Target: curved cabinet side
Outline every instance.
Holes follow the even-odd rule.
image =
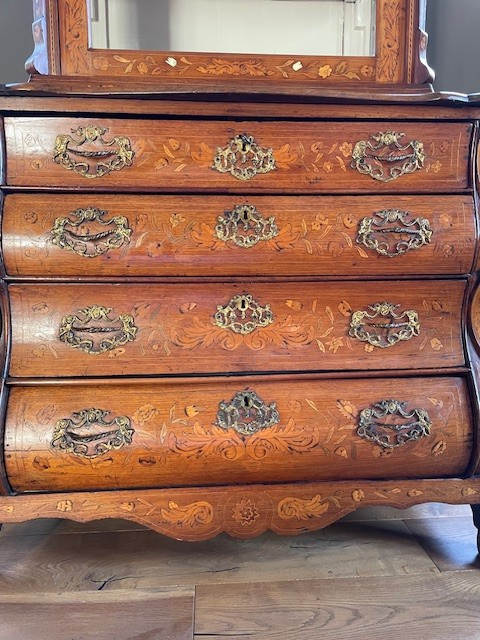
[[[8,364],[10,349],[10,317],[7,287],[5,282],[1,281],[0,288],[0,307],[1,323],[0,328],[1,332],[0,347],[0,370],[1,374],[0,387],[0,495],[9,495],[11,491],[6,475],[4,455],[4,440],[5,418],[8,395],[8,389],[5,381],[8,368]]]

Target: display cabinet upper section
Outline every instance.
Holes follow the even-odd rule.
[[[304,83],[321,87],[354,87],[363,89],[424,85],[433,79],[426,61],[427,34],[423,31],[426,0],[34,0],[33,32],[35,49],[25,66],[30,73],[102,80],[106,78],[114,79],[117,86],[140,81],[152,86],[177,81],[205,80],[213,86],[220,81],[261,80],[271,86]]]

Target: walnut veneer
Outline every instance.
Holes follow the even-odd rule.
[[[181,120],[185,102],[155,101],[156,118],[150,117],[148,104],[128,98],[68,99],[79,113],[65,115],[58,97],[30,98],[18,89],[0,100],[5,130],[4,145],[2,245],[3,255],[4,457],[0,519],[6,522],[55,515],[83,520],[101,517],[127,517],[180,539],[203,539],[224,530],[241,537],[257,535],[267,528],[286,534],[321,527],[362,504],[407,505],[427,500],[480,503],[478,464],[478,337],[476,170],[477,112],[473,107],[404,105],[391,120],[392,107],[378,102],[371,112],[358,106],[340,105],[342,120],[321,105],[298,103],[308,114],[308,122],[291,116],[291,105],[268,104],[274,122],[254,118],[267,102],[242,102],[236,121],[220,119],[221,102],[204,103],[218,112],[214,121],[193,115]]]

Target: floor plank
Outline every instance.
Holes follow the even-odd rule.
[[[405,523],[436,565],[441,571],[480,570],[480,559],[477,553],[476,539],[477,531],[473,524],[472,515],[467,517],[442,520],[433,518],[413,519]]]
[[[111,593],[103,593],[38,594],[22,596],[0,596],[0,640],[193,640],[194,591],[184,589],[171,589],[152,593],[126,591]]]
[[[318,640],[345,640],[351,638],[358,640],[371,640],[375,638],[390,640],[476,640],[480,640],[480,581],[474,572],[457,572],[444,574],[365,578],[351,580],[320,580],[201,586],[197,588],[195,633],[198,640],[234,640],[248,636],[249,640]]]
[[[320,531],[292,538],[268,533],[258,538],[242,541],[223,536],[205,542],[195,543],[178,542],[147,530],[58,535],[6,536],[0,538],[0,593],[21,592],[81,591],[127,589],[149,589],[174,585],[192,586],[197,584],[268,581],[330,577],[383,576],[439,572],[435,565],[402,521],[337,523]]]

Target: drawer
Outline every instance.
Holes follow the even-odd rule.
[[[268,379],[249,379],[197,380],[141,382],[119,385],[104,384],[12,387],[6,416],[5,457],[8,478],[15,491],[65,491],[70,490],[305,481],[329,479],[431,477],[462,474],[468,465],[472,444],[472,428],[467,387],[464,379],[454,377],[338,380],[306,379],[297,381]]]
[[[460,365],[464,362],[461,334],[461,313],[465,284],[463,280],[385,282],[305,282],[170,284],[9,284],[12,322],[12,348],[10,374],[15,377],[92,376],[199,373],[346,370],[446,367]]]
[[[420,192],[463,190],[469,186],[469,153],[472,125],[467,123],[396,122],[388,121],[366,122],[230,122],[220,121],[42,118],[6,118],[7,184],[13,186],[66,187],[176,191],[275,192],[333,192],[337,193],[409,191]]]
[[[3,252],[7,273],[12,276],[122,276],[337,275],[462,274],[471,271],[476,236],[473,200],[470,196],[358,196],[354,197],[304,196],[275,197],[189,196],[88,195],[38,194],[10,194],[5,197],[3,223]]]

